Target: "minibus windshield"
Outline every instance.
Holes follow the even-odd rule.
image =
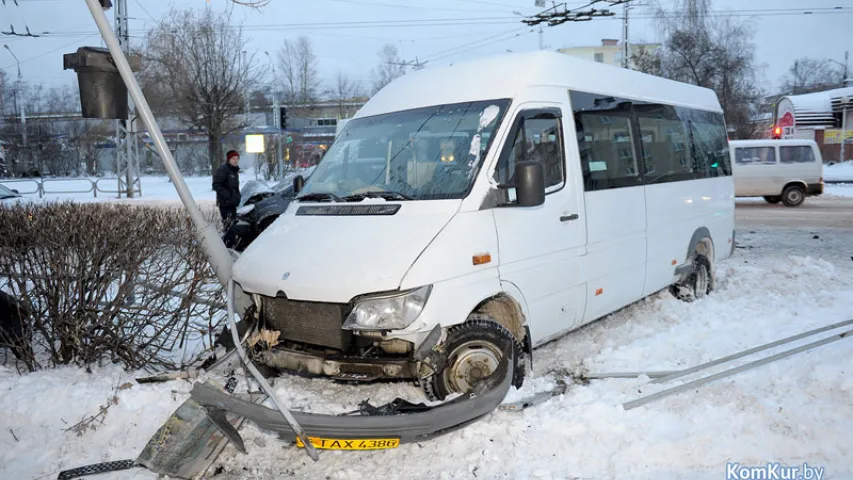
[[[510,100],[493,100],[440,105],[355,119],[349,121],[314,171],[297,198],[311,200],[359,201],[369,197],[378,197],[390,200],[420,200],[462,198],[467,194]]]

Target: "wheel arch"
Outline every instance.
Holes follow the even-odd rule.
[[[798,180],[790,180],[786,182],[782,189],[782,191],[780,194],[784,193],[785,189],[786,189],[791,186],[799,186],[803,189],[804,193],[807,191],[808,187],[808,183],[803,180],[802,180],[796,179]]]
[[[680,281],[685,281],[688,276],[692,273],[692,264],[693,258],[697,255],[704,255],[709,261],[712,275],[714,271],[715,246],[713,238],[710,231],[707,227],[703,226],[695,230],[688,245],[683,266],[676,270],[676,274],[680,274]]]
[[[715,247],[713,238],[710,231],[707,227],[703,226],[696,229],[693,234],[689,243],[685,260],[689,261],[696,253],[707,256],[713,265],[714,257],[714,251]]]
[[[526,328],[527,324],[527,316],[525,312],[525,308],[520,301],[507,291],[502,291],[479,302],[470,314],[480,314],[489,316],[512,333],[518,341],[524,344],[527,340],[529,336]]]

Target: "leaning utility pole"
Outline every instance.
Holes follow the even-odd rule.
[[[139,155],[134,128],[134,111],[132,107],[132,100],[129,100],[129,120],[121,119],[115,121],[116,129],[116,169],[118,180],[118,196],[120,199],[123,192],[130,199],[137,194],[141,196],[141,181],[139,175]],[[127,0],[116,0],[115,21],[115,30],[121,47],[125,54],[129,54],[129,34]]]
[[[629,23],[628,21],[630,4],[624,4],[623,19],[622,44],[622,67],[627,69],[629,66],[629,56],[628,33],[628,27]]]

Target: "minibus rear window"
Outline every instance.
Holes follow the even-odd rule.
[[[780,160],[782,164],[801,163],[811,163],[815,162],[815,157],[812,148],[808,146],[780,146]]]

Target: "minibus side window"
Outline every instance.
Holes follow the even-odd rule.
[[[776,164],[775,149],[774,147],[739,147],[735,149],[735,162],[740,165],[769,165]]]
[[[654,184],[694,179],[693,167],[690,160],[689,139],[687,129],[676,113],[675,108],[669,105],[637,103],[634,108],[640,130],[644,164],[645,184]]]
[[[780,161],[785,164],[798,163],[811,163],[815,162],[814,152],[810,146],[780,146]]]
[[[522,114],[515,129],[516,133],[509,153],[502,155],[495,172],[495,179],[498,183],[507,184],[513,182],[515,164],[522,161],[535,160],[542,164],[544,171],[546,192],[557,190],[564,184],[564,165],[563,138],[560,118],[550,113]]]
[[[574,114],[575,127],[585,191],[593,191],[642,185],[642,169],[631,101],[610,96],[570,90],[569,94]],[[652,132],[644,131],[642,135],[652,137]]]

